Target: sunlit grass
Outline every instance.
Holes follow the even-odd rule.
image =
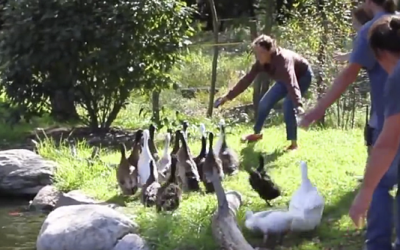
[[[326,206],[323,223],[316,232],[304,235],[293,235],[288,237],[284,244],[286,249],[337,249],[360,250],[363,239],[359,231],[354,230],[347,215],[348,210],[358,184],[354,176],[362,174],[365,164],[366,152],[363,142],[361,129],[345,131],[332,129],[303,131],[299,132],[300,151],[284,154],[282,150],[287,146],[284,126],[275,126],[264,129],[264,139],[256,144],[248,145],[239,142],[241,135],[251,132],[252,124],[242,124],[228,129],[228,143],[241,156],[242,168],[256,166],[259,152],[267,153],[267,168],[273,178],[282,188],[284,193],[282,197],[274,201],[274,207],[285,207],[294,191],[299,186],[300,180],[299,160],[308,162],[310,179],[315,183],[326,199]],[[60,166],[56,173],[56,186],[65,192],[78,189],[89,195],[101,200],[126,204],[125,212],[132,216],[140,226],[140,232],[156,250],[174,250],[178,247],[191,247],[195,249],[212,250],[218,249],[211,235],[210,217],[215,209],[216,200],[214,195],[186,194],[179,209],[172,215],[159,215],[151,208],[144,208],[136,197],[122,198],[117,187],[115,169],[109,164],[118,164],[119,153],[103,148],[100,153],[101,160],[90,167],[85,160],[90,156],[92,149],[83,142],[77,144],[78,156],[73,158],[67,145],[56,148],[51,140],[47,139],[40,142],[40,154],[57,162]],[[209,101],[209,93],[198,93],[194,99],[184,99],[179,90],[163,90],[160,97],[160,106],[164,108],[161,117],[176,120],[175,111],[179,111],[194,126],[189,128],[191,136],[190,145],[192,152],[196,155],[200,149],[200,144],[197,125],[202,121],[210,131],[217,132],[216,125],[223,112],[232,107],[252,103],[252,91],[250,87],[233,101],[214,111],[213,118],[207,119],[205,117]],[[172,73],[182,87],[207,87],[210,83],[211,55],[194,52],[189,53],[185,65],[174,69]],[[227,177],[223,184],[225,188],[242,192],[244,203],[238,215],[238,221],[247,239],[251,242],[257,242],[260,238],[243,228],[244,212],[248,209],[255,211],[267,209],[264,202],[249,186],[247,172],[241,171],[237,176]],[[149,98],[136,91],[132,91],[128,104],[119,114],[113,125],[129,129],[146,128],[149,124],[149,116],[139,117],[138,113],[141,108],[150,109],[152,104]],[[233,57],[225,54],[221,54],[218,67],[217,86],[220,90],[217,97],[224,93],[240,78],[240,70],[246,70],[253,59],[244,54]],[[18,123],[12,131],[5,123],[0,130],[0,138],[9,141],[23,140],[34,127],[46,127],[54,124],[50,118],[34,119],[33,124]],[[356,127],[360,128],[364,121],[364,112],[360,110],[356,115]],[[161,153],[162,140],[166,127],[162,127],[156,137],[159,143]],[[326,119],[328,126],[335,123],[331,108]],[[281,114],[272,118],[282,122]],[[267,127],[277,122],[266,121]]]
[[[286,153],[282,151],[287,144],[283,127],[273,127],[265,130],[264,139],[256,144],[243,144],[238,141],[242,134],[252,132],[248,127],[237,126],[228,137],[228,144],[237,151],[241,158],[242,168],[256,166],[259,152],[267,154],[267,168],[274,180],[282,187],[284,195],[273,202],[275,207],[285,207],[294,191],[300,184],[299,160],[308,162],[310,178],[327,200],[323,223],[315,233],[301,236],[297,235],[289,236],[285,243],[286,249],[336,249],[342,245],[347,249],[360,249],[363,240],[359,232],[355,231],[347,232],[352,227],[347,212],[357,186],[357,181],[353,176],[362,174],[365,162],[366,153],[362,141],[362,131],[319,130],[301,131],[299,136],[301,149],[297,152]],[[153,245],[160,250],[173,250],[180,246],[195,246],[199,249],[217,249],[211,234],[210,217],[215,208],[216,200],[215,195],[206,195],[194,194],[186,195],[179,209],[172,215],[157,215],[154,208],[144,208],[134,196],[129,199],[122,198],[116,185],[115,169],[99,162],[90,168],[83,159],[89,157],[91,150],[83,143],[78,145],[78,157],[71,157],[68,147],[55,148],[50,141],[45,141],[41,144],[40,153],[45,157],[57,161],[60,166],[56,174],[56,186],[65,191],[79,189],[89,195],[102,200],[117,202],[125,202],[125,211],[133,216],[140,227],[141,234]],[[241,171],[237,176],[227,177],[223,183],[226,190],[236,190],[243,194],[244,203],[238,216],[239,224],[243,222],[244,212],[248,209],[255,211],[267,209],[265,203],[249,186],[247,172]],[[119,163],[119,152],[108,152],[104,150],[101,153],[101,161],[108,163]],[[197,134],[193,134],[193,139],[189,141],[191,149],[195,155],[200,149],[200,143]],[[258,241],[256,236],[243,229],[246,236],[250,242]]]

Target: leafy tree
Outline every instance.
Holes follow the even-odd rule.
[[[126,102],[132,89],[139,89],[143,91],[168,87],[172,80],[166,72],[180,59],[179,51],[188,41],[193,32],[189,25],[193,10],[178,0],[165,0],[161,2],[157,0],[123,1],[119,0],[101,1],[59,0],[9,0],[3,10],[3,25],[0,37],[2,87],[13,105],[23,106],[27,113],[42,113],[52,107],[53,111],[58,106],[68,111],[64,118],[69,118],[76,113],[74,103],[82,107],[84,112],[78,116],[94,129],[99,128],[108,128]]]

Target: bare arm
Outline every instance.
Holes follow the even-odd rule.
[[[384,125],[383,129],[376,142],[372,150],[370,158],[368,163],[367,163],[364,181],[363,184],[363,188],[370,190],[374,190],[383,176],[388,170],[396,156],[397,152],[399,148],[400,138],[400,132],[399,128],[400,120],[400,114],[397,114],[386,119]]]
[[[255,78],[258,74],[260,70],[260,66],[257,62],[253,64],[249,72],[239,80],[235,86],[227,93],[226,97],[228,100],[232,100],[233,99],[239,95],[251,85]]]
[[[340,53],[339,55],[339,53],[333,56],[334,59],[342,62],[349,61],[351,53],[352,52],[349,52],[345,53]]]

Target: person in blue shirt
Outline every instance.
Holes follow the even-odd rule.
[[[374,204],[375,194],[374,190],[378,189],[383,181],[387,185],[393,186],[398,180],[396,174],[398,170],[400,159],[400,68],[400,15],[385,15],[376,21],[372,26],[369,32],[369,42],[378,62],[389,75],[385,84],[384,95],[384,122],[383,127],[376,141],[371,153],[370,159],[367,166],[363,184],[350,210],[350,215],[355,222],[359,222],[368,209],[368,206],[378,206],[378,204]],[[387,220],[388,225],[385,229],[386,234],[384,240],[380,249],[391,249],[389,245],[391,234],[391,227],[395,217],[392,214],[393,204],[389,203],[390,207],[386,208],[388,214],[380,219]],[[399,240],[400,236],[400,209],[399,205],[400,196],[396,194],[397,206],[397,215],[396,219],[397,231],[397,237],[395,249],[400,249],[400,244]],[[386,203],[380,206],[387,207]],[[396,168],[390,167],[396,164]]]
[[[387,72],[380,65],[377,61],[368,41],[368,31],[375,21],[387,14],[391,14],[395,13],[396,7],[394,0],[366,0],[363,7],[373,15],[373,19],[362,26],[357,35],[350,58],[348,65],[343,69],[335,79],[331,88],[312,110],[306,112],[299,124],[300,127],[307,127],[319,119],[324,115],[326,109],[334,103],[346,89],[349,85],[355,81],[361,69],[366,68],[370,83],[371,107],[376,123],[372,138],[372,143],[375,150],[375,143],[382,129],[385,120],[384,103],[385,99],[384,94],[385,83],[387,79]],[[369,205],[368,199],[372,196],[367,215],[366,250],[392,250],[391,237],[393,218],[393,198],[389,192],[396,183],[397,177],[397,165],[395,160],[388,171],[378,181],[380,182],[371,190],[362,188],[356,198],[356,200],[366,200]],[[352,211],[352,219],[357,219]],[[364,184],[368,181],[364,179]],[[356,205],[361,202],[355,202]],[[397,207],[400,207],[399,201]]]

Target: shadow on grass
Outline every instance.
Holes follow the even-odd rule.
[[[269,169],[276,167],[278,167],[272,163],[274,162],[285,153],[285,151],[277,149],[271,153],[267,153],[260,151],[254,151],[255,143],[250,143],[240,151],[240,155],[242,156],[242,165],[245,169],[258,167],[259,163],[259,156],[261,153],[264,157],[264,161],[266,164],[266,168]]]
[[[240,152],[241,158],[242,158],[241,162],[242,170],[253,168],[257,166],[258,164],[258,155],[262,152],[258,152],[254,150],[255,143],[248,143]]]
[[[126,207],[127,205],[127,204],[131,203],[135,201],[139,201],[140,195],[140,191],[139,191],[134,195],[130,196],[119,194],[117,194],[107,200],[106,199],[106,203],[108,203],[117,204],[117,205]]]

